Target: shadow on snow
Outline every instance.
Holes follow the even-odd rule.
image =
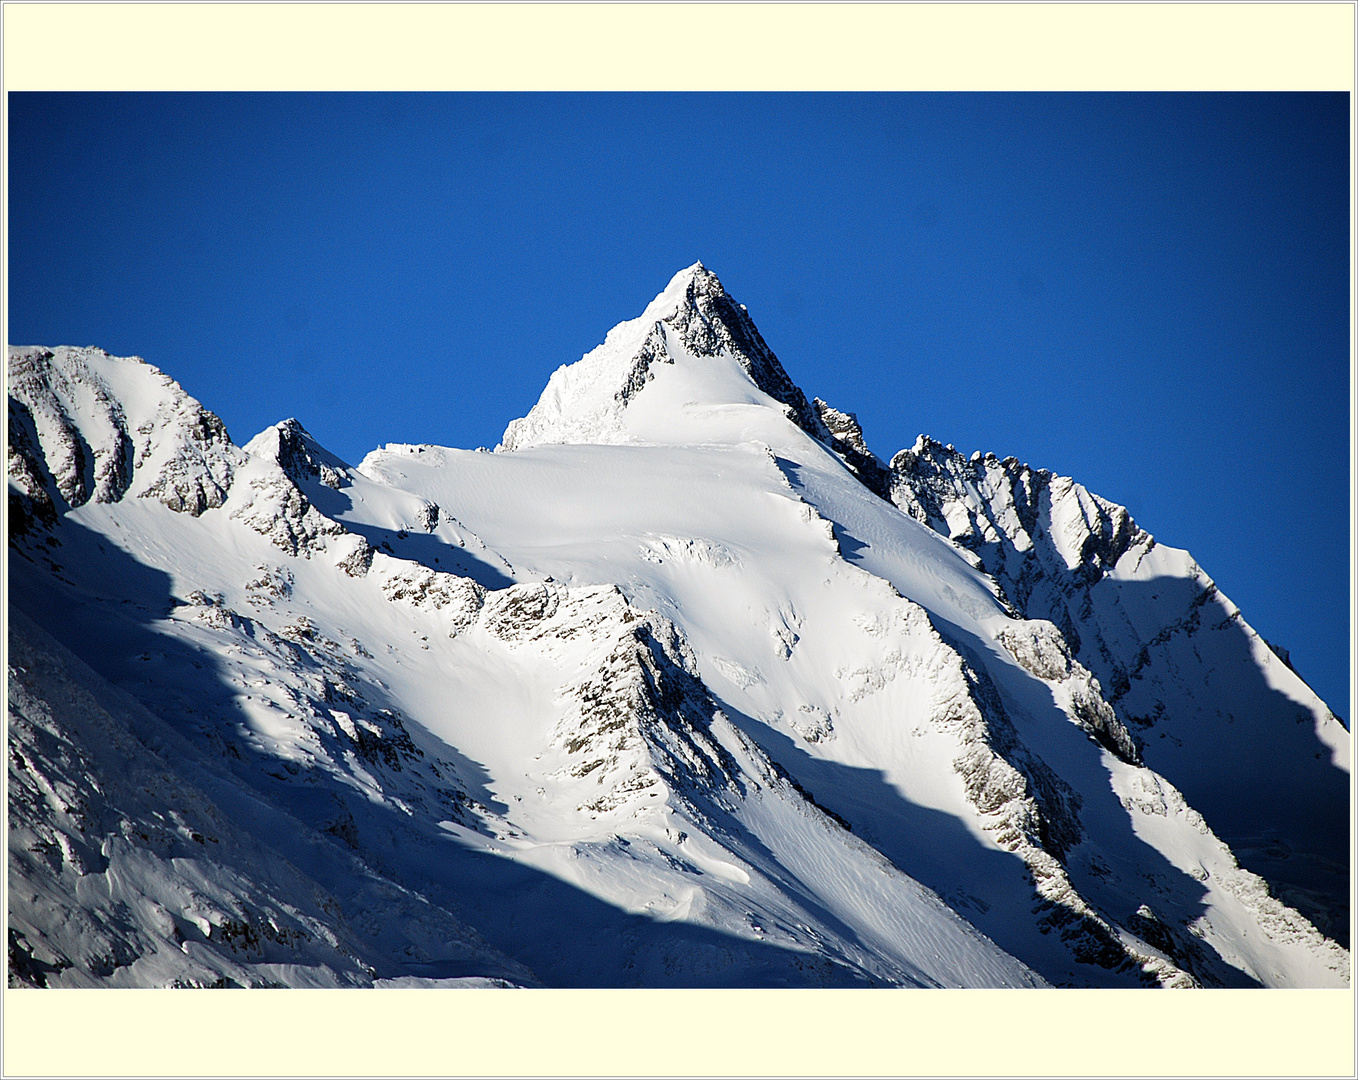
[[[154,627],[182,602],[171,593],[170,579],[67,517],[55,532],[63,542],[51,555],[70,564],[50,571],[12,550],[9,601],[115,687],[130,695],[189,745],[172,766],[227,813],[234,826],[332,892],[346,908],[358,901],[352,867],[355,856],[377,875],[457,916],[492,947],[530,969],[545,985],[565,987],[648,986],[767,987],[817,985],[865,985],[865,975],[819,957],[681,922],[663,922],[624,911],[548,874],[453,841],[432,817],[411,817],[388,805],[375,803],[318,768],[293,775],[280,760],[233,735],[248,720],[219,656]],[[399,928],[384,927],[385,946],[359,958],[381,978],[502,976],[482,960],[444,960],[429,965],[401,957]],[[488,797],[486,771],[459,755],[457,779],[473,793]],[[348,842],[327,829],[338,815],[347,814],[353,823]],[[376,913],[345,910],[350,922],[373,918]],[[378,705],[380,689],[366,682],[361,689]],[[445,759],[455,756],[440,742],[437,753]],[[248,880],[250,867],[235,868]]]

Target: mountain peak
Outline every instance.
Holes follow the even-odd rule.
[[[318,479],[329,488],[343,487],[343,478],[349,468],[347,464],[320,445],[313,435],[295,418],[288,418],[265,429],[244,446],[247,453],[275,461],[294,482],[306,477]]]
[[[789,377],[745,310],[730,296],[716,275],[699,261],[675,274],[639,317],[614,326],[602,344],[575,363],[557,369],[531,413],[507,426],[500,450],[564,443],[709,442],[748,437],[748,409],[733,429],[728,423],[714,426],[719,412],[726,421],[743,406],[771,407],[774,423],[790,421],[809,435],[824,442],[829,436],[816,410]],[[632,409],[633,403],[662,373],[665,392],[648,391],[645,409]]]
[[[670,287],[679,281],[704,276],[709,278],[720,287],[720,283],[712,272],[708,270],[701,261],[695,261],[693,264],[677,272],[671,280]]]
[[[1185,552],[1158,545],[1124,511],[1066,478],[921,439],[886,466],[871,454],[856,416],[815,400],[816,437],[798,426],[795,391],[744,312],[705,268],[691,267],[592,354],[556,374],[525,432],[539,441],[650,442],[502,454],[395,445],[350,470],[290,418],[237,448],[213,416],[155,368],[88,350],[22,349],[10,352],[10,851],[10,975],[26,985],[463,985],[470,978],[566,985],[1348,986],[1350,735]]]

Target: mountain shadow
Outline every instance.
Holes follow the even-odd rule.
[[[1319,738],[1312,711],[1270,685],[1254,655],[1255,635],[1219,607],[1214,595],[1198,601],[1187,617],[1175,621],[1142,648],[1121,680],[1116,674],[1104,676],[1108,698],[1137,740],[1146,764],[1172,782],[1235,854],[1241,865],[1264,879],[1275,896],[1308,917],[1322,932],[1348,949],[1352,838],[1349,831],[1350,775],[1334,763],[1334,751]],[[1119,610],[1133,613],[1155,607],[1172,588],[1183,588],[1177,579],[1122,581],[1105,578],[1095,586],[1102,604],[1110,594]],[[1201,671],[1201,679],[1177,676],[1183,668]],[[1155,708],[1141,708],[1139,701],[1156,699]],[[1282,667],[1287,662],[1273,653],[1268,660]]]
[[[815,756],[787,735],[720,700],[721,709],[792,777],[814,803],[842,822],[906,874],[933,890],[947,905],[1001,947],[1059,986],[1144,986],[1137,976],[1079,960],[1057,935],[1040,928],[1037,918],[1015,918],[1013,913],[1034,911],[1041,902],[1027,867],[1018,856],[982,843],[958,817],[910,801],[879,770],[851,766]],[[1204,888],[1133,837],[1141,863],[1156,877],[1165,896],[1173,896],[1175,910],[1187,912],[1190,919],[1204,912]],[[1254,987],[1259,983],[1203,949],[1177,959],[1208,985]],[[1125,901],[1109,913],[1119,922],[1128,922],[1139,904]],[[1088,896],[1086,875],[1072,868],[1081,892]],[[1125,824],[1127,816],[1119,804],[1116,809]]]

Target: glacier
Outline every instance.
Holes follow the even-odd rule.
[[[153,365],[93,348],[12,346],[8,350],[9,967],[11,986],[1329,987],[1349,985],[1349,732],[1186,553],[1159,544],[1121,508],[1066,478],[992,455],[965,456],[924,436],[886,461],[872,453],[855,417],[797,388],[748,315],[707,268],[695,263],[584,358],[556,370],[530,413],[510,423],[494,452],[390,443],[351,466],[290,418],[237,446],[220,420]]]

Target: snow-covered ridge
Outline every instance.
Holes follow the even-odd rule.
[[[958,544],[996,581],[1017,614],[1053,622],[1073,654],[1108,691],[1107,701],[1151,766],[1171,780],[1272,886],[1345,941],[1348,919],[1347,829],[1349,737],[1337,718],[1245,620],[1188,553],[1159,544],[1120,506],[1091,493],[1076,481],[993,454],[965,456],[922,435],[915,445],[892,458],[892,497],[900,508]],[[1248,678],[1213,679],[1217,671],[1248,671]],[[1292,763],[1284,770],[1272,766],[1278,753]]]
[[[531,414],[509,426],[501,454],[391,444],[351,468],[290,419],[236,448],[179,387],[147,365],[88,350],[11,350],[10,446],[11,598],[25,649],[11,675],[11,819],[13,968],[28,985],[861,985],[1346,985],[1336,882],[1346,878],[1347,735],[1186,555],[1156,544],[1123,510],[1061,477],[922,441],[884,465],[852,417],[795,388],[743,309],[697,264],[581,362],[559,370]],[[119,761],[144,760],[151,771],[126,780]],[[146,787],[181,808],[168,817]]]
[[[781,924],[775,969],[812,966],[794,982],[1034,985],[1041,981],[892,867],[877,868],[896,892],[873,886],[869,923],[862,923],[862,896],[820,900],[874,942],[866,948],[779,893],[775,866],[729,831],[808,830],[841,857],[800,869],[808,881],[840,863],[877,859],[821,812],[721,715],[697,675],[695,661],[681,634],[662,616],[637,610],[615,589],[528,583],[489,593],[473,581],[378,552],[312,501],[372,483],[319,446],[296,421],[285,421],[247,443],[228,498],[205,534],[151,547],[178,578],[199,582],[158,626],[169,685],[141,689],[141,697],[208,753],[191,778],[168,776],[159,786],[178,791],[204,771],[298,820],[285,834],[337,840],[354,876],[409,889],[411,877],[393,876],[379,818],[392,814],[425,845],[450,834],[463,844],[524,843],[524,825],[473,794],[466,767],[448,758],[393,705],[388,678],[364,669],[389,633],[346,634],[315,609],[319,597],[375,587],[366,603],[381,623],[419,625],[418,651],[500,656],[506,685],[549,679],[552,699],[578,703],[539,717],[533,780],[553,788],[550,836],[565,827],[577,859],[591,852],[601,867],[635,858],[611,839],[622,828],[651,851],[692,920],[750,936],[748,907],[756,905],[754,941]],[[320,904],[283,900],[260,863],[273,843],[266,834],[232,843],[230,859],[196,860],[175,845],[220,845],[229,821],[203,828],[198,795],[177,796],[179,839],[164,838],[155,807],[139,803],[101,812],[98,827],[130,839],[105,838],[97,847],[119,860],[109,905],[79,906],[85,879],[115,871],[79,856],[86,823],[40,795],[52,787],[44,732],[81,748],[58,767],[93,792],[119,789],[99,739],[76,735],[87,716],[50,700],[65,683],[40,680],[10,705],[24,748],[14,760],[16,791],[32,793],[13,849],[12,878],[36,898],[15,908],[18,967],[29,984],[338,985],[382,982],[396,960],[381,935],[348,942],[336,912],[359,916],[328,864],[314,866],[331,895]],[[414,970],[441,979],[530,982],[537,976],[488,950],[466,952],[444,944],[441,959],[425,950]],[[95,576],[118,592],[118,576],[97,573],[100,548],[61,522],[54,531],[70,567],[42,587],[80,596]],[[119,498],[80,526],[183,534],[176,521],[120,512]],[[192,700],[215,696],[203,668],[219,667],[236,696],[239,721],[220,723]],[[412,933],[420,921],[369,892],[365,901],[388,913],[382,924]],[[31,674],[60,650],[35,627],[25,632],[39,652],[23,668]],[[913,946],[878,925],[885,916],[896,928],[919,925],[921,913],[930,930]],[[691,956],[669,955],[665,970],[680,981],[699,978]],[[259,561],[244,574],[221,557],[232,547]],[[407,496],[428,530],[436,527],[438,508]],[[436,876],[422,886],[426,897],[462,884]],[[134,730],[120,744],[123,757],[144,754]],[[336,558],[336,547],[363,544],[364,560]],[[683,881],[714,873],[719,883],[696,890]],[[290,775],[306,778],[294,793],[276,791]],[[763,825],[748,821],[750,800],[760,803]],[[175,880],[177,866],[188,867],[197,887]],[[240,676],[221,659],[245,658]],[[719,817],[731,823],[708,836]]]

